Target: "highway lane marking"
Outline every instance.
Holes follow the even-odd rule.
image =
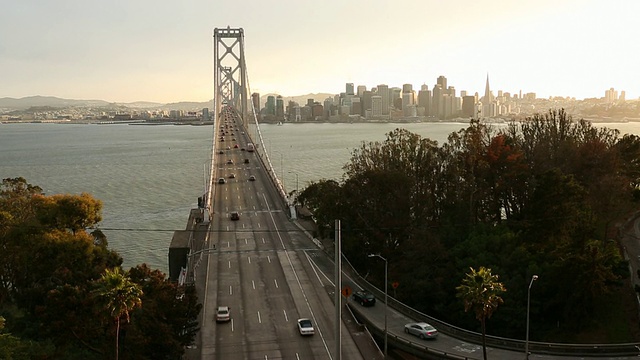
[[[265,241],[264,238],[262,238],[262,242],[264,245]]]
[[[231,319],[231,327],[232,333],[234,330],[234,321],[235,320]]]
[[[288,319],[288,317],[286,312],[287,311],[283,309],[284,317],[286,322],[290,321]]]
[[[232,286],[231,284],[229,287],[229,294],[232,295],[233,295],[233,291]]]
[[[245,244],[248,244],[248,241],[245,237]]]
[[[330,360],[334,360],[328,348],[325,338],[319,326],[319,324],[311,307],[307,296],[302,285],[288,252],[285,247],[284,242],[272,213],[270,211],[270,207],[265,195],[263,193],[263,196],[267,209],[269,212],[275,232],[279,239],[284,250],[285,255],[288,261],[297,283],[301,291],[306,304],[308,309],[315,324],[324,346],[326,352]]]
[[[314,263],[312,263],[309,257],[309,256],[306,251],[304,253],[306,257],[310,264],[313,271],[321,285],[324,285],[317,271],[316,272],[316,267]],[[326,278],[326,275],[325,276]]]
[[[259,323],[261,323],[261,318],[259,310],[257,313]]]
[[[299,355],[298,353],[294,354],[296,355],[296,359],[299,360],[300,360]]]
[[[230,247],[230,243],[229,240],[227,243],[227,247]]]
[[[262,227],[261,226],[259,222],[257,224],[258,228]]]
[[[277,281],[277,279],[274,279],[275,287],[278,288],[279,288]]]
[[[252,280],[252,286],[254,290],[256,289],[254,280]]]
[[[267,256],[268,262],[271,263],[270,256]],[[264,242],[264,239],[263,240]]]
[[[249,255],[248,259],[248,263],[251,264],[251,259]]]
[[[231,267],[231,263],[229,260],[228,265],[229,270]]]

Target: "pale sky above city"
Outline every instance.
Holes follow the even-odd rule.
[[[625,90],[627,99],[640,98],[640,0],[457,0],[325,0],[243,0],[0,0],[0,98],[38,95],[77,99],[97,99],[116,102],[151,101],[155,102],[208,101],[213,97],[213,28],[244,28],[245,36],[245,55],[251,91],[292,96],[313,93],[342,93],[347,82],[374,88],[378,83],[401,87],[405,83],[411,83],[417,91],[425,83],[431,89],[440,75],[445,75],[458,94],[461,90],[483,93],[487,74],[493,91],[535,92],[538,97],[571,96],[578,98],[603,97],[606,89]]]

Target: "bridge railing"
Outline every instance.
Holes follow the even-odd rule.
[[[529,351],[535,353],[564,356],[640,356],[640,343],[600,344],[578,344],[535,342],[529,341]],[[411,319],[418,321],[423,321],[435,326],[441,333],[472,343],[482,344],[482,334],[461,328],[439,320],[412,308],[388,295],[389,306]],[[508,350],[524,352],[525,341],[516,339],[487,335],[486,341],[487,346]],[[384,298],[384,292],[361,276],[343,255],[343,270],[355,278],[357,283],[379,299]],[[460,356],[444,357],[450,359],[460,359]],[[433,349],[426,348],[426,352],[433,353]],[[414,346],[425,348],[421,343]],[[384,331],[377,327],[375,331]]]
[[[260,130],[259,124],[255,110],[252,106],[251,116],[250,117],[251,124],[247,123],[247,127],[250,125],[255,127],[255,136],[252,136],[252,132],[247,128],[247,135],[254,145],[255,151],[258,155],[262,164],[265,168],[270,179],[278,191],[284,206],[290,206],[290,199],[283,184],[282,180],[278,178],[276,170],[275,171],[265,144],[264,139]]]

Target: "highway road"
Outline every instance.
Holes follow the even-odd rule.
[[[228,118],[216,125],[216,164],[211,227],[205,245],[209,249],[199,272],[205,283],[200,340],[200,355],[202,359],[335,359],[334,320],[334,308],[327,287],[318,280],[305,251],[318,251],[313,243],[289,218],[283,209],[283,203],[271,182],[256,153],[241,150],[248,146],[241,126]],[[362,359],[355,344],[342,324],[342,355],[344,359]],[[299,318],[311,318],[315,329],[314,336],[301,336],[296,323]],[[215,323],[215,310],[217,306],[229,306],[231,310],[231,322]],[[238,212],[239,220],[231,220],[231,212]],[[217,183],[219,178],[225,179],[225,183]],[[250,181],[250,176],[255,176],[255,181]]]

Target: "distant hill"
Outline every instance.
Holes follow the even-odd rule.
[[[213,100],[202,102],[191,102],[187,101],[164,104],[160,103],[141,101],[126,103],[115,103],[102,100],[86,100],[66,99],[50,96],[30,96],[21,98],[12,98],[8,97],[0,98],[0,109],[17,110],[23,110],[35,107],[50,107],[57,108],[80,107],[118,107],[123,106],[136,109],[151,109],[172,110],[195,111],[213,107]],[[283,96],[286,106],[289,101],[294,101],[303,106],[307,103],[307,99],[313,99],[318,102],[322,103],[326,98],[335,96],[334,94],[322,93],[291,96]],[[261,96],[261,106],[263,108],[269,95],[278,96],[278,94],[266,94]]]
[[[32,107],[38,107],[47,106],[61,108],[77,106],[75,107],[84,106],[94,106],[96,107],[109,105],[111,103],[101,100],[79,100],[65,99],[49,96],[31,96],[17,99],[8,97],[0,98],[0,108],[19,109],[26,109]]]

